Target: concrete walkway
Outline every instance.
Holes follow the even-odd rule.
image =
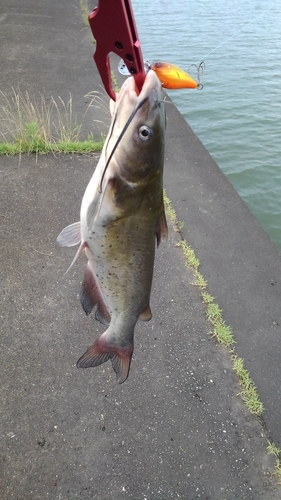
[[[75,250],[59,248],[54,241],[62,228],[78,219],[81,198],[97,161],[97,155],[0,157],[0,226],[1,234],[0,279],[2,291],[1,324],[1,401],[0,412],[1,448],[0,495],[2,500],[81,499],[113,500],[196,499],[281,499],[281,489],[272,477],[274,459],[266,451],[268,434],[280,445],[280,310],[280,255],[176,109],[168,105],[168,122],[165,185],[180,220],[185,222],[183,233],[201,261],[201,272],[208,281],[209,292],[216,297],[227,323],[232,326],[238,354],[243,357],[265,405],[265,426],[248,412],[238,396],[239,389],[228,352],[211,338],[199,292],[191,283],[192,277],[176,244],[179,236],[170,228],[169,241],[157,250],[152,297],[153,319],[147,324],[140,323],[136,329],[135,349],[129,378],[121,387],[117,384],[109,362],[96,369],[76,370],[75,361],[104,329],[93,318],[84,316],[78,297],[86,261],[81,259],[68,275],[64,276]],[[66,98],[71,91],[79,118],[85,113],[84,94],[99,89],[100,81],[92,61],[93,43],[81,20],[78,1],[44,2],[25,2],[5,0],[1,15],[0,36],[4,49],[1,53],[1,89],[9,94],[11,86]],[[85,133],[92,132],[93,109],[84,123]]]

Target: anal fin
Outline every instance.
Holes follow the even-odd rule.
[[[139,318],[141,321],[147,321],[151,320],[152,316],[152,314],[151,309],[149,303],[143,310],[140,315]]]

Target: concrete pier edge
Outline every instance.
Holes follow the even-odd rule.
[[[281,373],[280,354],[281,350],[280,285],[280,272],[281,256],[280,252],[251,213],[243,201],[175,107],[168,106],[167,165],[165,171],[165,186],[179,220],[184,222],[181,232],[189,245],[193,248],[201,264],[200,270],[208,284],[208,290],[216,299],[223,312],[224,320],[232,327],[235,344],[235,351],[245,360],[245,367],[250,373],[265,408],[263,418],[271,437],[278,447],[281,445],[281,408],[280,387]]]

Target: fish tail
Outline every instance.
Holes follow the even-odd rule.
[[[77,362],[77,368],[85,368],[97,366],[109,360],[110,359],[118,381],[120,385],[126,380],[129,374],[130,367],[133,350],[133,341],[122,347],[110,344],[106,339],[106,332],[98,338],[87,350]]]

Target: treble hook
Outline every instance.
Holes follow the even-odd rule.
[[[197,82],[198,82],[197,86],[198,90],[202,90],[203,88],[203,84],[200,83],[200,75],[204,75],[203,74],[205,67],[205,63],[206,62],[202,61],[198,65],[194,63],[189,66],[188,70],[189,72],[189,68],[193,66],[196,68],[197,72]]]

